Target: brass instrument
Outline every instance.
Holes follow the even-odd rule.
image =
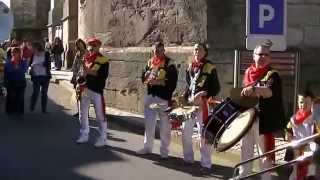
[[[77,82],[76,89],[76,97],[79,102],[81,100],[81,96],[84,89],[84,87],[86,83],[86,76],[85,69],[84,56],[83,56],[81,61],[80,62],[80,66],[76,79],[76,84]]]
[[[278,168],[297,163],[313,157],[314,153],[315,152],[308,152],[300,156],[295,159],[283,164],[277,165],[267,169],[261,170],[260,172],[252,173],[248,175],[241,177],[238,176],[237,173],[238,170],[241,165],[248,163],[261,158],[267,156],[276,152],[290,148],[294,148],[292,149],[298,148],[311,142],[320,137],[320,133],[318,133],[308,137],[298,140],[290,142],[290,143],[284,146],[271,151],[267,152],[263,154],[241,162],[235,165],[234,169],[233,178],[230,179],[235,180],[245,179],[265,173],[273,170]]]

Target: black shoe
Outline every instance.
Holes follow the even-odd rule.
[[[211,174],[212,172],[212,170],[210,168],[202,167],[201,166],[200,171],[202,174]]]

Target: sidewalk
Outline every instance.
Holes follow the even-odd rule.
[[[107,107],[106,111],[108,115],[112,116],[116,116],[122,122],[119,124],[125,124],[127,127],[128,125],[133,129],[134,129],[140,133],[143,133],[144,129],[144,116],[142,115],[136,114],[109,107]],[[213,155],[214,163],[222,164],[232,166],[240,161],[240,153],[241,141],[229,150],[225,152],[220,153],[214,152]],[[72,76],[72,72],[68,71],[58,71],[52,70],[52,76],[53,82],[57,83],[68,90],[74,92],[73,85],[69,82]],[[172,143],[178,145],[181,149],[182,144],[181,143],[181,131],[172,131]],[[194,144],[194,148],[199,151],[199,137],[196,132],[198,131],[195,128],[193,138]],[[284,158],[284,151],[281,151],[276,154],[277,156],[277,160],[280,161]],[[281,145],[287,144],[282,140],[277,138],[276,143],[276,147],[283,146]],[[158,126],[156,132],[159,132]]]

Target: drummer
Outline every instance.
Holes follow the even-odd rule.
[[[279,73],[270,66],[270,48],[273,44],[269,39],[267,41],[256,46],[253,52],[253,64],[245,71],[244,80],[244,87],[241,93],[241,96],[258,98],[259,102],[256,108],[258,109],[259,113],[252,127],[244,137],[243,136],[241,151],[241,160],[244,161],[254,156],[254,145],[256,144],[258,149],[258,153],[261,154],[274,149],[275,146],[274,133],[283,129],[286,124],[285,119],[282,97],[282,82]],[[263,169],[269,168],[275,160],[274,154],[260,160],[260,168]],[[240,178],[249,174],[252,169],[252,162],[240,167]],[[261,178],[263,180],[267,180],[271,179],[271,173],[264,173]]]
[[[182,131],[182,135],[183,153],[184,157],[183,159],[186,164],[194,163],[194,155],[192,141],[193,128],[196,122],[202,123],[207,120],[208,116],[208,106],[207,101],[212,99],[219,93],[220,89],[220,85],[217,74],[217,71],[214,65],[206,58],[208,54],[208,50],[205,44],[199,43],[194,46],[192,63],[190,63],[186,71],[186,79],[187,87],[184,96],[184,98],[188,100],[188,102],[199,107],[195,118],[185,121]],[[212,165],[211,158],[210,146],[206,144],[205,140],[203,138],[200,142],[201,166],[205,169],[210,169]],[[199,130],[202,131],[202,128]]]

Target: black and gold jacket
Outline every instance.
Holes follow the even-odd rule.
[[[154,78],[165,81],[165,86],[157,85],[147,85],[147,94],[159,97],[165,100],[171,100],[172,96],[173,93],[177,85],[178,75],[178,73],[176,67],[171,61],[168,57],[165,57],[165,60],[163,64],[158,68],[153,68],[151,63],[151,59],[149,60],[142,73],[142,77],[141,77],[143,84],[151,74]]]
[[[200,73],[200,74],[196,80],[195,87],[194,95],[201,91],[203,91],[207,92],[207,97],[213,97],[217,95],[219,93],[220,89],[220,84],[218,78],[217,72],[215,67],[210,61],[206,60],[206,63],[199,69]],[[192,93],[190,89],[192,79],[195,77],[195,73],[192,69],[191,63],[186,71],[186,78],[187,86],[185,91],[184,96],[187,99],[191,94]]]

